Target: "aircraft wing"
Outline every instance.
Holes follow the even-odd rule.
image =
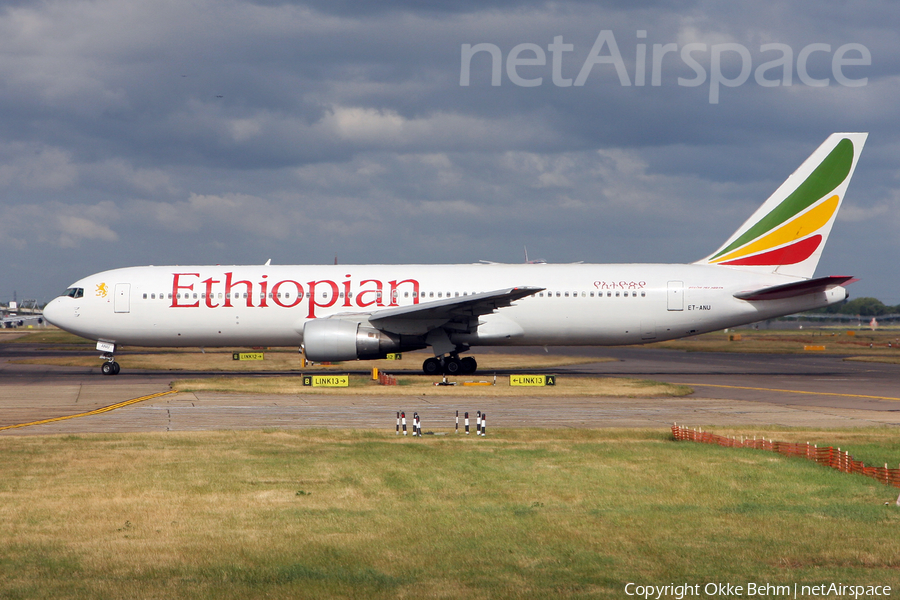
[[[851,283],[856,280],[851,276],[828,276],[784,284],[735,294],[735,298],[751,301],[758,301],[788,298],[821,292],[833,287]]]
[[[10,315],[2,318],[0,318],[0,327],[7,328],[12,328],[21,326],[32,323],[43,323],[43,319],[41,315],[20,315],[14,316]]]
[[[376,310],[369,314],[368,320],[371,325],[379,329],[399,334],[422,335],[439,327],[460,331],[472,331],[478,326],[478,316],[489,314],[501,308],[510,306],[514,301],[529,296],[545,289],[538,287],[516,287],[427,302],[414,305]]]

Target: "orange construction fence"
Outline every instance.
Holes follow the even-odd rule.
[[[868,466],[856,460],[847,452],[831,446],[821,447],[808,443],[793,443],[753,438],[722,436],[703,431],[678,426],[674,423],[671,430],[676,441],[690,441],[717,445],[725,447],[748,448],[771,451],[787,456],[799,456],[846,473],[855,473],[876,479],[884,484],[900,488],[900,469],[889,469],[886,463],[884,467]]]

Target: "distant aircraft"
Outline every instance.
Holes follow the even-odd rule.
[[[19,309],[17,301],[10,301],[4,315],[0,319],[0,327],[7,328],[14,328],[31,324],[43,324],[43,317],[39,314],[34,313],[35,308],[34,304],[31,308],[31,313],[27,314],[19,314]],[[31,301],[35,304],[37,302]]]
[[[427,374],[475,372],[476,360],[459,355],[474,346],[635,344],[679,338],[818,308],[845,300],[850,276],[813,277],[815,270],[868,134],[838,132],[830,136],[717,251],[692,264],[540,264],[275,266],[149,266],[109,270],[79,280],[45,307],[44,316],[58,327],[98,342],[104,375],[120,372],[114,353],[120,345],[171,347],[198,346],[299,346],[311,361],[337,361],[384,358],[387,354],[431,347],[434,356],[424,361],[423,369]]]

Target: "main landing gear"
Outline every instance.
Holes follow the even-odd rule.
[[[120,371],[120,365],[115,361],[113,353],[106,352],[100,357],[108,361],[103,363],[101,367],[101,371],[103,375],[118,375]]]
[[[446,374],[447,375],[466,375],[474,373],[477,368],[477,361],[472,357],[465,357],[461,358],[455,352],[446,356],[436,357],[426,359],[423,364],[423,370],[425,374],[430,375]]]

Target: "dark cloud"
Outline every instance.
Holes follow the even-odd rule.
[[[900,67],[899,6],[889,2],[723,3],[709,0],[642,2],[512,1],[478,2],[133,2],[57,2],[0,2],[0,185],[4,204],[0,242],[7,251],[0,272],[0,301],[14,292],[46,299],[85,273],[132,264],[194,263],[305,263],[356,262],[472,262],[481,259],[519,262],[523,250],[551,261],[692,261],[706,255],[732,232],[830,132],[842,130],[871,130],[870,139],[819,271],[863,275],[853,292],[900,303],[893,263],[898,222],[896,101]],[[774,42],[790,47],[792,86],[761,87],[752,75],[739,87],[718,86],[718,103],[711,103],[711,48],[725,43],[746,46],[754,69],[774,56],[761,48]],[[623,85],[613,64],[595,64],[583,85],[556,85],[551,46],[559,35],[567,45],[557,77],[577,79],[599,33],[612,30],[630,85]],[[871,65],[845,67],[847,77],[869,79],[864,87],[843,87],[832,76],[832,55],[844,44],[863,44],[872,53]],[[491,54],[473,57],[469,86],[460,85],[463,44],[493,44],[502,55],[501,85],[493,86]],[[522,65],[512,72],[542,84],[527,88],[513,84],[505,61],[520,44],[536,44],[547,59],[545,65]],[[826,87],[809,87],[798,78],[797,57],[807,44],[827,44],[830,50],[809,55],[809,76],[829,80]],[[695,56],[707,77],[698,87],[679,84],[697,75],[679,52],[688,43],[707,44]],[[742,71],[739,53],[725,52],[721,72],[730,79]],[[659,86],[653,83],[654,46],[677,45],[658,62]],[[647,51],[645,85],[636,85],[639,44]],[[519,57],[535,57],[533,46]]]

